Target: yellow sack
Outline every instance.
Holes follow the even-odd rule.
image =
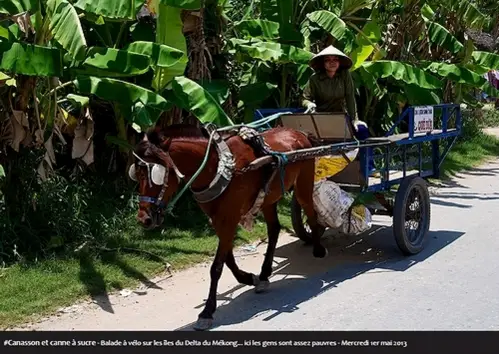
[[[349,162],[341,155],[330,155],[316,158],[315,171],[315,183],[323,179],[331,177],[342,171],[342,170],[348,166]],[[347,152],[346,155],[350,161],[353,161],[357,156],[359,149],[355,149]]]

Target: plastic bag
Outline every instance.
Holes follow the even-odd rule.
[[[348,212],[344,216],[344,222],[342,225],[342,232],[346,234],[353,235],[357,235],[362,233],[370,229],[372,225],[372,216],[368,208],[362,205],[357,205],[352,208],[351,216]]]
[[[314,207],[318,215],[318,222],[324,226],[335,229],[339,229],[344,233],[357,235],[371,228],[372,216],[368,209],[362,205],[358,205],[352,208],[351,213],[349,210],[355,199],[348,193],[344,191],[334,182],[326,180],[322,180],[314,184],[314,191],[313,195]]]
[[[348,210],[354,200],[335,183],[327,180],[323,180],[315,183],[314,188],[313,200],[315,209],[318,214],[318,221],[324,226],[335,228],[341,227],[344,221],[343,216]]]

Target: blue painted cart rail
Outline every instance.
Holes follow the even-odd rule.
[[[378,192],[389,191],[394,186],[400,184],[402,180],[408,177],[408,171],[418,171],[410,176],[419,176],[423,178],[439,178],[441,165],[462,131],[462,118],[460,104],[440,104],[421,107],[409,106],[404,110],[384,137],[372,137],[363,141],[359,150],[359,158],[362,176],[365,183],[359,187],[362,192]],[[417,133],[416,129],[419,122],[415,122],[415,109],[424,114],[430,107],[433,112],[433,129],[426,133]],[[281,108],[279,109],[259,109],[254,112],[255,121],[277,113],[289,112],[294,113],[304,113],[304,108]],[[379,173],[380,177],[372,177],[372,161],[379,166],[374,171]],[[400,176],[391,180],[390,171],[397,171]],[[416,149],[416,158],[411,159],[408,155]],[[342,144],[335,144],[334,149],[341,150]],[[402,133],[397,132],[405,126],[406,131]],[[376,143],[376,147],[368,146]],[[269,123],[266,128],[272,128]],[[401,160],[395,163],[397,157]],[[345,143],[345,147],[352,144]],[[381,152],[374,153],[376,149]]]
[[[381,155],[374,155],[373,159],[380,158],[384,160],[384,168],[377,170],[381,173],[380,183],[369,184],[369,172],[367,162],[366,149],[362,149],[360,158],[363,174],[368,182],[365,190],[372,192],[378,192],[390,190],[394,186],[400,184],[408,175],[409,170],[415,170],[418,172],[410,176],[439,179],[441,166],[453,146],[462,132],[462,118],[460,104],[441,104],[422,107],[408,106],[385,135],[392,143],[384,148]],[[415,109],[423,109],[430,106],[434,113],[434,123],[436,127],[431,131],[425,134],[415,134]],[[408,132],[404,134],[394,134],[404,120],[407,124]],[[408,150],[417,150],[417,162],[412,163],[408,157]],[[401,171],[402,177],[390,179],[390,169]],[[401,160],[399,164],[394,164],[392,159],[398,151]],[[425,145],[431,145],[430,151],[425,151]]]

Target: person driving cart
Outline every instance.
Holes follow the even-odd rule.
[[[309,79],[304,89],[302,103],[308,113],[323,112],[345,112],[349,117],[355,130],[355,135],[358,140],[366,140],[369,136],[369,131],[366,123],[358,119],[357,114],[355,98],[355,88],[353,80],[349,70],[353,64],[352,60],[340,50],[331,45],[317,54],[310,60],[309,64],[315,72]],[[371,172],[374,168],[372,159],[369,155],[369,165]],[[370,149],[368,149],[370,156],[371,154]]]
[[[356,105],[354,93],[355,87],[349,70],[353,64],[351,59],[338,49],[331,45],[317,54],[310,60],[309,65],[314,69],[315,73],[311,76],[304,89],[302,104],[310,113],[321,112],[346,112],[352,121],[357,132],[360,126],[367,128],[366,123],[357,119]]]

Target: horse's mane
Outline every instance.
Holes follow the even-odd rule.
[[[156,145],[158,145],[166,139],[171,138],[183,139],[191,141],[203,141],[209,139],[209,135],[206,131],[199,127],[194,125],[188,124],[174,124],[165,128],[157,127],[153,130],[147,133],[147,137],[150,142]],[[228,139],[235,135],[230,132],[226,131],[224,132],[220,132],[221,137],[224,139]]]
[[[157,127],[152,131],[148,132],[147,135],[148,140],[154,144],[159,145],[161,141],[165,140],[167,138],[187,138],[197,140],[202,139],[206,139],[207,137],[201,128],[193,125],[187,124],[174,124],[165,128]]]
[[[150,156],[157,155],[157,149],[163,141],[169,138],[185,138],[189,140],[205,140],[208,138],[202,129],[196,126],[188,124],[174,124],[165,128],[157,127],[153,130],[144,134],[147,136],[147,140],[141,140],[137,145],[134,152],[140,156]]]

